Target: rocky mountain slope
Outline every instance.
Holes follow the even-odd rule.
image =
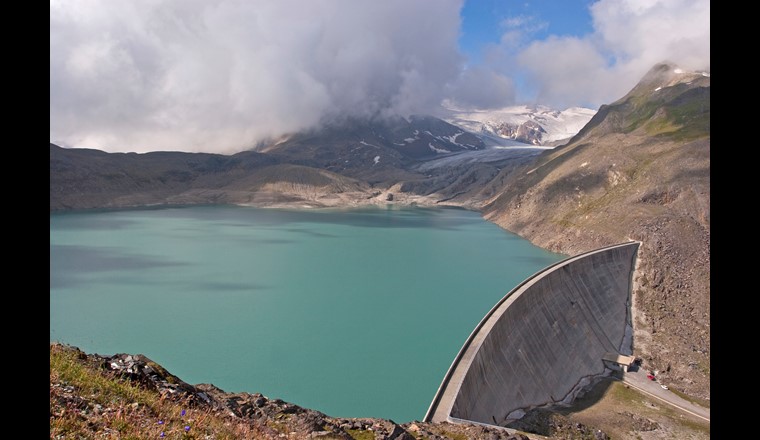
[[[359,204],[384,203],[394,193],[410,203],[435,204],[455,198],[464,199],[491,180],[503,167],[513,166],[526,158],[535,156],[540,150],[488,148],[480,138],[442,120],[427,116],[413,116],[408,119],[392,118],[373,121],[346,121],[261,145],[259,151],[248,151],[228,156],[215,154],[174,152],[130,153],[106,153],[98,150],[66,149],[50,143],[50,210],[174,204],[221,203],[250,204],[260,206],[350,206]]]
[[[50,210],[127,207],[153,205],[218,203],[272,205],[295,203],[306,206],[320,206],[349,204],[372,197],[369,184],[327,170],[283,162],[275,156],[254,152],[245,152],[230,156],[203,153],[157,152],[143,154],[127,153],[107,153],[97,150],[65,149],[50,143]]]
[[[710,76],[704,72],[685,72],[672,65],[661,64],[654,67],[630,93],[612,104],[603,106],[582,130],[566,145],[544,153],[533,163],[508,175],[500,175],[503,182],[500,192],[483,209],[485,217],[547,249],[572,254],[631,239],[641,241],[634,296],[635,351],[679,389],[689,394],[709,399],[710,388]]]
[[[320,168],[366,181],[370,183],[394,183],[399,180],[419,177],[409,171],[414,164],[454,153],[482,150],[486,147],[480,138],[440,119],[429,116],[411,116],[408,120],[400,117],[372,120],[351,120],[329,125],[320,129],[293,135],[284,141],[262,148],[264,152],[282,161]]]

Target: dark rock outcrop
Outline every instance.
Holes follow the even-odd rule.
[[[543,145],[543,137],[546,133],[546,131],[541,125],[534,121],[530,120],[520,124],[515,124],[504,122],[495,125],[491,128],[495,133],[502,137],[533,145]]]

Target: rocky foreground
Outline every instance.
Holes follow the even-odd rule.
[[[356,439],[441,440],[450,439],[527,440],[544,436],[531,436],[512,430],[469,424],[431,423],[414,422],[399,424],[391,420],[372,418],[336,418],[277,399],[271,399],[257,393],[229,393],[209,384],[189,385],[143,355],[118,354],[110,356],[87,354],[77,348],[59,344],[50,344],[50,438],[172,438],[195,439]],[[581,424],[559,421],[554,432],[544,432],[558,439],[607,439],[607,434]]]

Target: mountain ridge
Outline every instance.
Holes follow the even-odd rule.
[[[265,206],[331,206],[386,203],[390,194],[401,196],[395,201],[432,205],[443,203],[456,204],[453,199],[474,191],[459,191],[461,175],[478,176],[473,180],[484,184],[501,169],[538,154],[539,150],[490,148],[477,136],[433,116],[412,116],[407,118],[350,121],[291,135],[259,147],[260,151],[251,150],[229,155],[206,153],[159,152],[145,153],[106,153],[98,150],[63,148],[50,143],[50,211],[103,207],[130,207],[145,204],[229,203]],[[300,191],[286,184],[289,180],[288,173],[270,171],[276,167],[299,175]],[[434,162],[440,165],[426,167]]]

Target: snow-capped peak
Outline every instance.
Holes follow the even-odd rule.
[[[446,114],[443,119],[452,124],[474,133],[481,133],[506,139],[510,139],[533,145],[541,145],[569,138],[578,133],[593,116],[597,111],[581,107],[573,107],[563,110],[558,110],[542,105],[531,106],[521,105],[488,110],[476,109],[466,109],[443,103]]]

